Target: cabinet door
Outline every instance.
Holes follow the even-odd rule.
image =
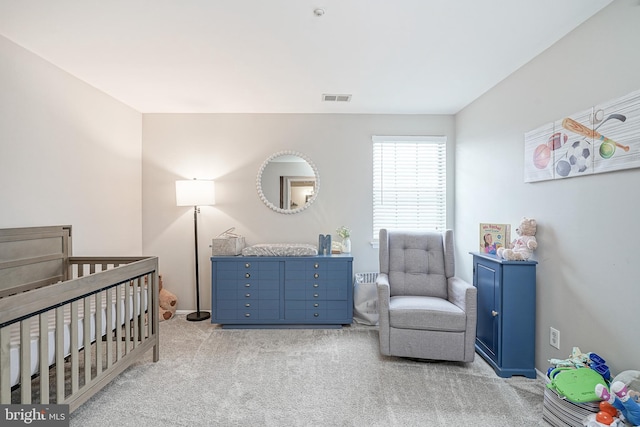
[[[499,297],[499,281],[500,267],[479,262],[476,264],[477,302],[478,306],[477,325],[477,343],[482,346],[484,351],[498,364],[498,334],[499,318],[497,304]]]

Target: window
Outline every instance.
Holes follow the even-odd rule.
[[[377,241],[380,228],[428,229],[435,230],[444,230],[446,225],[446,136],[373,136],[373,238]]]

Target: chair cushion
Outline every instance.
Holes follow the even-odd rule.
[[[466,323],[466,314],[458,307],[447,300],[435,297],[411,296],[398,296],[390,298],[389,305],[389,325],[395,328],[441,331],[465,331]]]
[[[389,231],[389,278],[392,296],[403,295],[415,295],[447,298],[447,280],[445,272],[445,258],[442,233],[436,232],[409,232]]]

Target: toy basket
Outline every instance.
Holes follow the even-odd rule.
[[[377,325],[379,320],[377,288],[375,282],[379,273],[356,273],[354,283],[354,320],[358,323],[369,325]]]

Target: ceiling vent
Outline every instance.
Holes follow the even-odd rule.
[[[322,100],[326,102],[350,102],[352,95],[348,94],[323,94],[322,96]]]

